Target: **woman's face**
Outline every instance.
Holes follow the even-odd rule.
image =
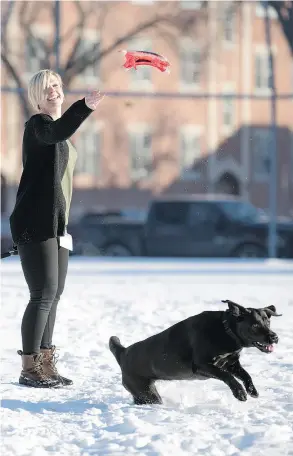
[[[48,85],[44,92],[44,99],[39,103],[40,111],[51,114],[57,113],[61,108],[62,104],[64,100],[64,95],[62,87],[57,77],[51,74]]]

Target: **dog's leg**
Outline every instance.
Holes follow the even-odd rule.
[[[135,397],[134,398],[134,402],[136,405],[147,404],[162,404],[162,400],[154,384],[154,382],[150,382],[142,394],[140,393]]]
[[[126,390],[132,395],[134,400],[134,404],[138,405],[149,404],[162,404],[162,400],[154,384],[154,381],[140,377],[127,375],[123,374],[122,377],[122,383]]]
[[[247,396],[245,391],[240,383],[235,379],[231,373],[211,364],[203,365],[194,365],[194,363],[192,367],[194,374],[198,374],[223,381],[231,390],[233,394],[238,400],[243,401],[247,401]]]
[[[238,359],[233,365],[231,365],[225,366],[228,372],[229,372],[234,375],[242,381],[248,394],[252,397],[257,398],[259,395],[254,385],[251,377],[248,373],[241,365]]]

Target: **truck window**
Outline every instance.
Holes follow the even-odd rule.
[[[187,219],[188,208],[188,204],[180,202],[165,202],[159,203],[154,204],[153,209],[153,217],[156,222],[164,224],[173,225],[182,225],[186,223]]]
[[[190,205],[189,218],[189,223],[190,225],[210,223],[215,224],[219,219],[220,214],[219,213],[219,208],[215,204],[209,203],[204,203],[198,202],[200,203],[193,203]]]
[[[260,219],[262,215],[264,215],[263,211],[257,208],[250,203],[246,202],[231,202],[221,202],[221,206],[224,212],[228,217],[234,221],[249,221],[247,222],[254,221]]]

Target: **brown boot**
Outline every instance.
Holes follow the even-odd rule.
[[[43,354],[41,353],[37,354],[25,355],[20,349],[17,353],[22,357],[22,369],[21,374],[19,378],[19,383],[26,386],[30,387],[41,388],[50,388],[55,387],[60,385],[60,381],[54,380],[44,373],[43,366],[42,367]]]
[[[53,346],[49,349],[41,349],[41,353],[43,354],[43,369],[46,374],[47,375],[53,380],[59,381],[62,385],[66,386],[74,384],[72,380],[67,378],[60,375],[56,367],[58,356],[56,353],[56,348],[57,347]]]

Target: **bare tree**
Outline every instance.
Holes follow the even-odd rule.
[[[277,1],[268,1],[268,6],[272,7],[276,11],[278,18],[279,23],[293,57],[293,1],[283,1],[279,0]],[[231,8],[236,8],[240,6],[242,2],[236,1],[231,3]],[[259,1],[260,4],[263,4],[263,1]]]
[[[291,51],[293,57],[293,1],[269,1],[268,4],[273,8],[274,8],[278,16],[278,19],[283,32],[288,44]]]
[[[94,44],[85,51],[81,51],[81,45],[84,30],[89,20],[95,17],[97,30],[102,31],[107,18],[113,8],[118,10],[120,2],[113,2],[79,1],[75,0],[74,4],[77,14],[77,22],[64,34],[60,38],[60,47],[71,41],[71,49],[65,61],[61,63],[59,71],[67,88],[75,77],[82,74],[87,68],[98,63],[112,52],[117,50],[130,40],[145,32],[149,33],[154,30],[166,40],[172,40],[172,44],[175,44],[176,29],[189,30],[194,27],[194,21],[186,14],[178,14],[173,2],[159,2],[157,11],[138,23],[134,21],[131,27],[121,35],[114,38],[112,42],[104,47],[100,47]],[[54,67],[56,54],[56,43],[36,38],[34,31],[34,25],[45,9],[50,14],[52,23],[55,23],[56,7],[56,2],[35,1],[26,1],[18,2],[11,0],[2,3],[1,34],[2,38],[1,57],[8,76],[12,78],[18,88],[23,111],[25,118],[29,118],[31,111],[24,89],[25,85],[19,63],[18,57],[12,49],[8,37],[10,23],[15,12],[18,14],[17,19],[25,43],[30,50],[30,54],[39,58],[40,67]],[[34,44],[36,40],[41,53],[37,55],[38,50]]]
[[[200,13],[193,14],[189,11],[180,11],[173,2],[159,2],[155,13],[149,15],[143,20],[139,22],[133,21],[133,25],[124,33],[115,37],[111,43],[104,47],[94,44],[85,51],[81,51],[81,45],[84,31],[89,20],[95,17],[97,29],[102,32],[106,21],[114,8],[118,11],[121,2],[103,1],[80,1],[76,0],[73,2],[77,15],[77,20],[67,32],[60,37],[60,47],[72,43],[70,52],[65,60],[58,69],[62,76],[66,87],[69,87],[74,78],[84,72],[88,67],[100,63],[104,58],[124,45],[130,40],[144,33],[150,33],[154,31],[172,46],[176,46],[176,37],[181,30],[186,34],[193,34],[197,28],[197,22],[203,19],[206,12],[207,1],[203,1]],[[44,1],[21,1],[9,0],[1,2],[1,57],[6,73],[18,89],[24,117],[29,118],[31,111],[24,88],[26,83],[23,79],[20,61],[23,56],[23,50],[21,46],[16,53],[12,48],[12,42],[8,39],[9,33],[9,28],[15,14],[23,37],[23,41],[30,50],[30,54],[35,56],[39,59],[40,67],[55,67],[56,43],[40,39],[34,34],[34,26],[38,21],[39,16],[45,11],[51,16],[51,23],[55,22],[57,3]],[[280,24],[293,55],[293,12],[292,1],[269,1],[269,3],[277,12]],[[206,41],[202,54],[204,61],[209,53],[209,43]],[[208,37],[212,40],[216,38]]]

